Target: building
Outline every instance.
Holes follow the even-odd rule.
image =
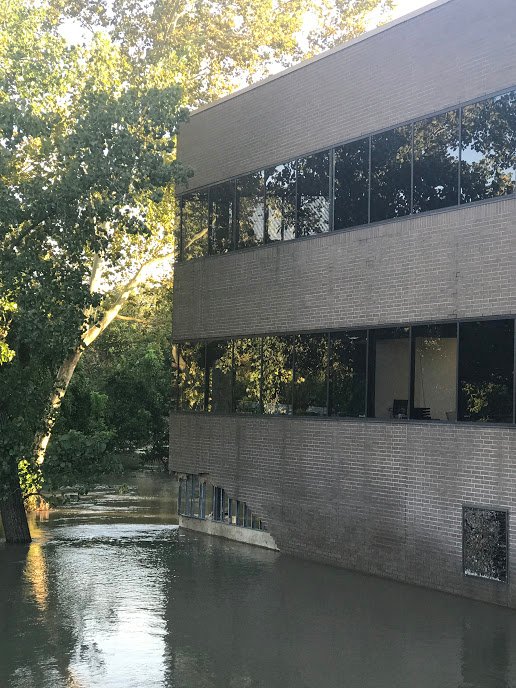
[[[178,346],[178,409],[171,414],[170,468],[181,476],[183,524],[228,534],[265,530],[281,552],[506,605],[516,607],[516,529],[510,521],[516,510],[515,339],[516,293],[516,31],[515,0],[443,0],[195,112],[180,134],[180,158],[193,167],[196,176],[182,197],[181,259],[175,274],[173,334]]]

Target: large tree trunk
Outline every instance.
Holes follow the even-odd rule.
[[[10,493],[4,500],[0,500],[0,510],[6,542],[10,544],[29,544],[31,541],[26,512],[24,506],[21,490],[16,478],[13,482],[12,489]]]
[[[62,402],[74,372],[83,352],[82,346],[69,354],[61,366],[56,378],[45,412],[41,429],[35,439],[33,451],[34,460],[40,465],[44,462],[47,447],[55,424],[59,413]]]

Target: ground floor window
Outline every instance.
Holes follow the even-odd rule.
[[[473,506],[463,506],[463,562],[464,574],[503,582],[507,582],[508,542],[508,512],[504,510],[498,510]]]
[[[264,521],[256,515],[252,511],[244,501],[231,498],[223,488],[202,480],[197,475],[189,474],[179,478],[178,506],[178,515],[222,522],[231,525],[261,530],[267,530]]]

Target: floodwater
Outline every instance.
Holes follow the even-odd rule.
[[[516,612],[283,556],[277,553],[178,530],[175,520],[175,484],[166,475],[158,473],[133,476],[130,494],[96,494],[94,503],[51,513],[47,520],[36,519],[31,523],[35,542],[29,547],[0,547],[0,688],[152,688],[516,688]]]

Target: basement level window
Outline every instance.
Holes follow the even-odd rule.
[[[477,507],[463,506],[463,574],[507,583],[508,544],[508,512],[504,510],[499,510]]]

